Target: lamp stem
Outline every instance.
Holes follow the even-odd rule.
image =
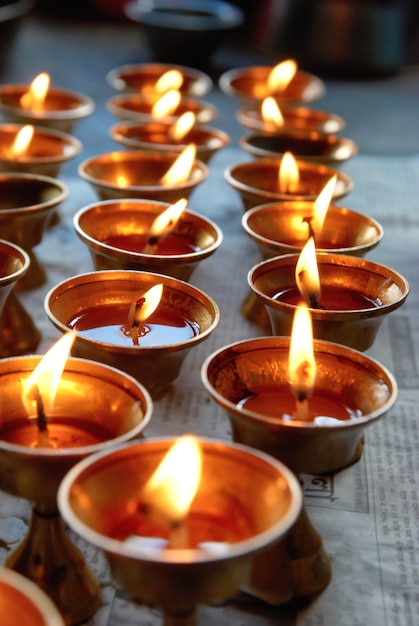
[[[83,556],[67,536],[64,524],[57,510],[46,510],[42,512],[33,507],[28,531],[22,542],[7,557],[5,566],[18,572],[31,580],[46,592],[52,599],[61,613],[67,625],[77,624],[92,616],[100,605],[100,586],[96,577],[87,566]]]
[[[191,609],[180,612],[172,612],[169,610],[165,612],[164,617],[164,626],[197,626],[197,615],[195,607],[192,607]]]

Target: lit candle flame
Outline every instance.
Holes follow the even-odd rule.
[[[139,323],[139,324],[147,320],[157,308],[161,300],[163,289],[163,284],[156,284],[148,290],[140,297],[135,300],[131,305],[129,313],[129,320],[132,324]]]
[[[139,345],[139,339],[146,334],[147,330],[143,324],[152,314],[156,310],[160,303],[163,291],[163,284],[156,284],[135,300],[131,304],[128,315],[128,321],[130,325],[129,329],[123,329],[126,335],[131,337],[134,345]]]
[[[297,192],[297,190],[300,178],[299,169],[295,157],[288,151],[283,154],[279,168],[278,175],[280,193],[288,194]]]
[[[313,214],[309,220],[310,235],[317,238],[321,232],[327,213],[330,204],[332,200],[337,179],[337,175],[333,175],[325,185],[313,203]]]
[[[304,302],[298,306],[294,315],[290,345],[288,365],[288,374],[292,392],[297,401],[296,410],[296,419],[309,419],[307,399],[312,395],[316,376],[316,365],[314,355],[312,321],[311,314]]]
[[[176,225],[187,205],[187,199],[182,198],[162,212],[153,222],[148,232],[149,240],[143,251],[145,253],[151,254],[156,250],[158,241],[163,237],[170,233]]]
[[[76,336],[74,332],[70,331],[61,337],[50,349],[39,362],[37,366],[26,380],[22,381],[22,400],[28,416],[36,415],[37,403],[37,398],[33,391],[37,390],[42,399],[46,412],[51,414],[59,384],[67,359]]]
[[[34,132],[34,127],[31,125],[26,125],[21,128],[17,134],[11,147],[8,151],[9,156],[21,156],[27,149],[32,139]]]
[[[145,504],[149,506],[151,511],[160,517],[163,523],[171,525],[181,522],[186,516],[199,487],[202,469],[202,454],[198,440],[190,434],[179,438],[164,457],[157,469],[143,488],[141,496]]]
[[[41,110],[48,91],[50,80],[50,76],[46,73],[41,73],[33,80],[29,87],[29,89],[20,99],[21,106],[26,109],[37,110]]]
[[[181,94],[178,90],[172,89],[162,95],[154,104],[151,111],[153,117],[157,119],[161,119],[175,112],[181,100]]]
[[[296,61],[292,59],[288,59],[277,64],[271,71],[268,77],[267,84],[268,91],[271,93],[273,92],[284,91],[295,75],[297,70],[297,65]]]
[[[160,181],[163,186],[168,186],[178,184],[187,181],[191,173],[196,156],[196,146],[193,144],[189,144],[180,154],[172,165]]]
[[[172,89],[175,90],[179,90],[183,83],[184,79],[183,75],[180,71],[175,69],[171,69],[163,73],[156,82],[154,88],[155,92],[162,94]]]
[[[284,124],[284,119],[280,109],[277,103],[273,97],[269,96],[262,101],[261,110],[262,117],[265,122],[276,124],[274,125],[281,128]]]
[[[187,111],[178,118],[169,131],[170,138],[175,141],[178,141],[185,137],[194,125],[196,120],[196,117],[194,113],[190,111]]]
[[[300,293],[307,305],[313,308],[319,308],[318,302],[320,298],[321,291],[320,284],[320,280],[317,262],[315,245],[313,237],[310,237],[302,249],[296,265],[295,274],[296,283]]]
[[[127,177],[123,174],[117,174],[116,178],[116,182],[117,186],[124,188],[128,186],[129,185],[129,181]]]

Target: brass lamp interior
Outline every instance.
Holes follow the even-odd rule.
[[[266,66],[250,66],[252,67],[236,68],[227,71],[222,74],[219,80],[219,85],[221,89],[225,94],[238,100],[250,102],[260,101],[263,96],[257,94],[263,93],[263,87],[266,86],[272,67]],[[325,86],[323,81],[317,76],[301,70],[297,70],[296,74],[291,81],[283,91],[272,94],[280,105],[304,103],[312,102],[322,97],[325,92]]]
[[[185,148],[188,143],[193,143],[196,147],[198,160],[207,164],[217,151],[227,146],[230,142],[229,136],[223,131],[207,126],[201,126],[192,128],[183,139],[174,141],[170,134],[174,124],[166,121],[141,122],[123,121],[111,127],[110,136],[116,141],[129,149],[138,150],[146,150],[179,153]]]
[[[201,98],[211,91],[213,86],[213,82],[209,75],[204,72],[197,69],[170,63],[141,63],[137,64],[130,64],[115,68],[106,74],[106,79],[109,85],[117,91],[143,92],[148,93],[154,90],[155,85],[162,75],[169,71],[174,70],[180,71],[182,75],[182,83],[178,89],[183,95],[197,98]]]
[[[3,567],[0,567],[0,601],[2,609],[3,621],[6,620],[6,624],[25,624],[25,626],[65,626],[63,619],[57,608],[47,595],[36,585],[26,578],[18,573]]]
[[[345,310],[332,309],[312,308],[313,332],[315,338],[342,344],[364,352],[373,345],[380,326],[386,316],[402,306],[409,293],[409,285],[403,276],[391,269],[375,262],[353,256],[318,252],[317,257],[321,286],[332,288],[344,288],[359,294],[371,302],[371,308],[359,308],[349,307]],[[297,306],[272,296],[295,285],[295,268],[299,254],[277,257],[263,261],[251,269],[248,275],[248,283],[257,296],[266,306],[271,323],[272,334],[290,336],[293,316]]]
[[[75,137],[63,132],[43,127],[34,127],[34,132],[28,148],[21,154],[14,156],[7,152],[12,144],[17,134],[25,126],[17,124],[2,124],[0,128],[0,171],[7,172],[20,172],[54,177],[58,175],[63,165],[68,161],[76,157],[82,151],[82,143]]]
[[[283,126],[279,126],[273,122],[264,120],[261,111],[261,107],[259,103],[254,103],[243,107],[238,110],[236,116],[238,122],[246,129],[255,132],[278,134],[284,131],[291,132],[295,130],[309,133],[313,131],[325,134],[332,134],[337,133],[343,130],[345,126],[345,121],[341,116],[321,110],[303,106],[291,106],[281,107],[280,110],[284,122]]]
[[[188,198],[191,192],[208,177],[208,170],[204,163],[195,160],[191,173],[187,181],[171,185],[162,185],[161,180],[176,159],[176,155],[164,154],[155,152],[135,150],[107,153],[95,156],[87,159],[81,163],[78,169],[80,177],[90,184],[101,200],[125,198],[135,198],[148,199],[172,203],[184,197]]]
[[[140,250],[134,251],[106,244],[106,240],[110,237],[125,235],[142,235],[147,234],[154,220],[170,206],[170,204],[156,201],[136,199],[122,199],[105,201],[90,205],[80,210],[74,217],[74,225],[77,234],[89,250],[96,270],[123,269],[150,271],[169,275],[182,280],[188,280],[199,262],[212,255],[218,248],[222,241],[222,233],[219,227],[208,218],[188,210],[184,211],[172,232],[174,236],[188,243],[195,250],[187,253],[159,254],[158,252],[146,253]]]
[[[152,112],[154,101],[148,97],[140,93],[125,93],[123,94],[114,96],[108,99],[107,106],[109,112],[119,119],[124,120],[130,120],[146,123],[156,121],[156,119]],[[207,102],[190,97],[182,96],[179,104],[174,113],[165,116],[166,121],[173,123],[184,113],[189,111],[194,113],[199,124],[207,124],[213,121],[217,115],[217,110],[215,106]]]
[[[358,147],[352,140],[332,134],[326,134],[313,131],[308,134],[300,131],[288,132],[284,131],[277,134],[249,134],[240,139],[240,147],[256,158],[278,158],[286,152],[290,152],[298,159],[327,165],[338,169],[358,152]]]
[[[83,94],[54,87],[50,87],[47,94],[42,108],[30,109],[22,107],[20,103],[21,98],[29,90],[29,85],[17,85],[9,84],[0,86],[0,111],[5,121],[22,124],[33,124],[39,126],[44,126],[68,133],[72,132],[75,124],[80,120],[92,114],[95,107],[94,101],[89,97]]]
[[[118,303],[125,303],[128,311],[129,306],[138,295],[158,283],[163,284],[162,306],[166,306],[195,323],[199,331],[196,335],[179,343],[153,346],[124,346],[103,342],[78,335],[73,345],[72,355],[103,362],[118,368],[136,378],[147,388],[153,399],[163,396],[168,390],[179,374],[182,363],[191,349],[206,339],[218,325],[220,315],[217,304],[205,293],[186,282],[164,275],[137,271],[107,270],[76,276],[62,282],[50,290],[45,299],[45,308],[50,321],[63,333],[68,331],[71,318],[92,307]]]
[[[353,182],[346,174],[323,164],[317,164],[301,160],[297,160],[301,184],[300,190],[295,193],[281,193],[279,187],[278,174],[281,162],[281,158],[262,158],[252,161],[233,164],[225,169],[224,176],[228,184],[240,194],[244,210],[248,210],[258,205],[270,202],[296,200],[294,201],[315,200],[324,186],[332,176],[337,175],[337,179],[333,195],[334,199],[340,198],[348,194],[353,189]]]

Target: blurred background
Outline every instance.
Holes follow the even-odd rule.
[[[307,69],[320,72],[354,74],[389,72],[404,64],[417,63],[419,59],[419,0],[229,0],[243,12],[244,20],[233,36],[234,45],[248,48],[249,44],[256,50],[281,56],[293,56]],[[128,19],[125,12],[127,0],[37,0],[34,10],[54,15],[83,17],[87,19]],[[205,11],[206,0],[194,0],[197,10]],[[165,4],[177,5],[172,1]]]

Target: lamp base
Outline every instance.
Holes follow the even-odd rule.
[[[47,593],[57,606],[68,626],[83,622],[93,615],[100,605],[101,600],[100,585],[96,577],[87,567],[83,556],[67,537],[63,521],[57,511],[43,514],[33,508],[28,533],[19,546],[8,555],[5,563],[6,567],[20,573],[31,580]]]
[[[34,324],[30,316],[24,308],[13,289],[9,294],[4,304],[0,319],[0,358],[4,358],[14,356],[30,353],[35,351],[41,339],[41,334]]]
[[[271,324],[269,316],[264,303],[260,300],[254,292],[250,290],[242,304],[241,311],[244,317],[250,321],[264,328],[271,330]]]
[[[191,608],[191,611],[183,613],[174,613],[167,611],[164,615],[164,626],[197,626],[198,623],[196,610]]]
[[[25,291],[38,288],[44,285],[47,281],[46,271],[38,259],[33,249],[27,249],[26,251],[30,258],[30,266],[24,277],[16,283],[16,288],[20,291]]]
[[[328,585],[331,579],[331,563],[324,549],[322,539],[311,523],[304,507],[299,517],[284,539],[271,548],[256,556],[249,584],[242,590],[272,605],[281,605],[297,599],[307,598],[323,591]]]

